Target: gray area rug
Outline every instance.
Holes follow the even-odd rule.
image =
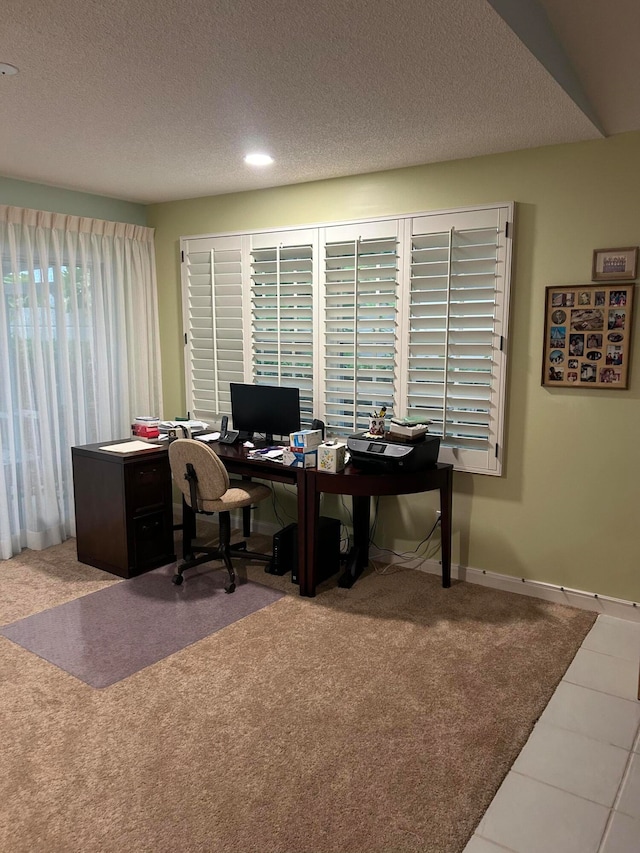
[[[212,570],[209,565],[187,573],[181,586],[174,585],[170,580],[176,568],[172,565],[163,567],[25,618],[0,628],[2,635],[95,688],[107,687],[149,666],[278,600],[283,593],[257,583],[240,581],[233,595],[224,593],[224,583],[228,576],[226,570]]]

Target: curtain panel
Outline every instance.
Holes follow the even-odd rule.
[[[1,266],[0,343],[0,558],[7,559],[25,547],[39,550],[75,535],[71,446],[127,437],[136,414],[162,415],[159,333],[153,230],[140,226],[5,206],[0,206],[0,262]]]

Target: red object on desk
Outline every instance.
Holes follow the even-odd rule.
[[[134,435],[140,438],[147,439],[151,439],[159,437],[160,431],[157,426],[148,426],[143,424],[135,423],[132,426],[132,430]]]

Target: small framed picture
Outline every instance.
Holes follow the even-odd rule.
[[[638,246],[615,249],[599,249],[593,251],[592,274],[592,281],[627,281],[637,279]]]
[[[564,285],[547,287],[545,301],[545,333],[543,349],[542,386],[553,387],[624,389],[628,387],[628,374],[631,351],[630,345],[634,284],[608,284],[568,286]]]

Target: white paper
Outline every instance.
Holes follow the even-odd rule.
[[[191,419],[192,420],[176,421],[161,421],[159,425],[160,429],[174,429],[182,427],[187,427],[192,430],[203,430],[208,428],[208,424],[202,421]]]
[[[206,442],[217,441],[220,437],[220,432],[214,432],[212,433],[208,433],[203,435],[199,435],[195,436],[196,440]]]
[[[160,448],[160,445],[138,440],[132,440],[130,441],[113,445],[105,446],[98,448],[103,450],[118,453],[130,453],[137,452],[151,448]]]

